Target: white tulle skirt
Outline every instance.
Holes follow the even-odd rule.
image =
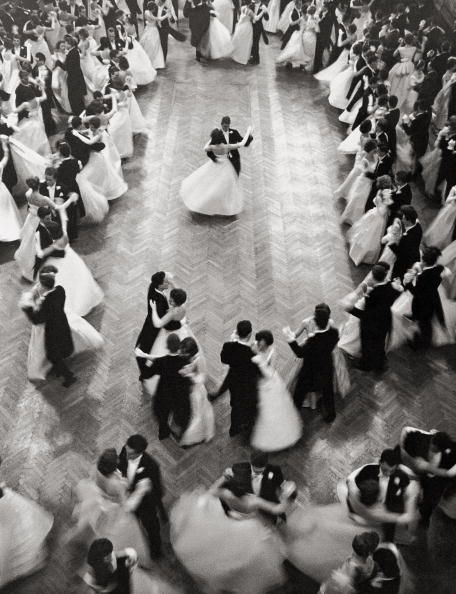
[[[8,189],[3,182],[0,181],[0,242],[10,242],[19,240],[21,236],[22,222],[18,209],[14,200]]]
[[[114,143],[122,159],[123,158],[130,158],[134,153],[132,124],[128,108],[125,104],[114,114],[109,123],[109,132]]]
[[[147,54],[154,69],[161,69],[165,68],[165,63],[159,35],[157,27],[148,25],[144,30],[144,31],[140,38],[140,43]]]
[[[45,541],[53,525],[53,516],[33,501],[26,498],[6,487],[3,496],[0,500],[0,523],[2,534],[0,541],[0,587],[5,585],[19,578],[29,575],[42,568],[45,562],[47,554]]]
[[[258,450],[268,452],[284,450],[298,442],[302,434],[302,421],[284,382],[276,371],[270,378],[261,378],[258,387],[258,414],[251,440],[251,445]]]
[[[233,51],[233,45],[231,39],[231,34],[225,26],[221,23],[217,17],[211,17],[209,27],[200,46],[201,54],[206,58],[215,60],[229,56]]]
[[[420,160],[421,164],[423,168],[422,173],[422,177],[425,183],[425,191],[427,195],[432,196],[434,193],[442,158],[442,153],[441,149],[437,147],[427,152]]]
[[[43,157],[50,157],[51,151],[49,141],[45,132],[43,121],[40,114],[35,112],[30,113],[30,117],[22,119],[18,124],[19,131],[14,133],[14,138],[25,146]]]
[[[56,285],[61,285],[65,290],[66,295],[65,310],[76,314],[80,316],[85,316],[103,300],[103,292],[93,277],[90,271],[82,259],[76,253],[70,246],[65,248],[65,255],[63,258],[51,257],[46,259],[44,265],[54,265],[58,270],[56,277]]]
[[[276,58],[276,63],[278,64],[291,63],[293,67],[298,66],[310,66],[313,58],[305,53],[304,42],[304,36],[303,31],[299,30],[293,32],[286,46],[279,54]]]
[[[109,153],[105,149],[100,152],[92,152],[88,162],[77,176],[76,179],[81,190],[81,197],[83,198],[84,204],[89,206],[90,218],[96,222],[103,219],[108,210],[107,201],[118,198],[124,194],[128,189],[127,184],[119,174],[116,168],[116,164],[110,161]],[[91,196],[87,195],[91,187],[96,193]],[[84,191],[81,189],[80,180],[82,180]]]
[[[92,93],[95,91],[102,91],[109,82],[108,66],[103,64],[94,56],[88,54],[80,59],[80,64],[87,87]]]
[[[348,136],[339,144],[337,149],[340,153],[345,154],[355,154],[360,148],[360,144],[361,134],[360,127],[358,126],[348,134]]]
[[[379,208],[375,207],[367,211],[352,227],[348,234],[350,245],[349,256],[357,267],[360,263],[373,264],[377,262],[381,249],[381,240],[384,234],[386,223],[387,212],[382,212]]]
[[[233,26],[234,12],[232,0],[214,0],[213,5],[215,11],[219,20],[226,28],[231,36],[233,30]]]
[[[33,276],[36,252],[35,235],[39,223],[39,219],[36,207],[30,207],[28,214],[20,232],[20,238],[21,242],[19,247],[15,252],[14,257],[21,271],[22,276],[31,282],[33,281]]]
[[[43,180],[46,167],[50,164],[48,160],[21,142],[13,135],[9,140],[9,145],[18,180],[17,184],[14,189],[14,194],[26,192],[27,188],[26,180],[31,177],[37,177]]]
[[[338,119],[342,122],[347,124],[351,126],[355,122],[358,112],[362,105],[362,98],[355,103],[350,111],[344,110]]]
[[[155,80],[157,73],[151,62],[149,56],[146,52],[141,44],[137,40],[133,39],[133,45],[132,49],[129,49],[127,53],[127,57],[133,77],[137,85],[146,85],[151,83]]]
[[[362,171],[360,164],[360,157],[358,152],[353,167],[347,176],[342,184],[335,190],[334,195],[335,198],[343,198],[349,196],[352,188],[355,182],[358,178]]]
[[[181,182],[180,195],[185,205],[190,211],[207,215],[216,215],[233,216],[239,214],[243,208],[243,195],[239,184],[239,180],[234,168],[227,158],[216,162],[209,160]]]
[[[330,93],[328,99],[330,105],[338,109],[345,110],[349,101],[346,97],[355,73],[351,63],[345,69],[335,76],[335,77],[330,83]]]
[[[226,515],[218,498],[197,492],[182,495],[172,509],[170,516],[170,539],[176,556],[205,592],[239,592],[253,594],[263,594],[282,584],[285,579],[282,567],[284,558],[282,554],[280,540],[273,531],[256,518],[234,519]]]
[[[349,53],[349,49],[343,49],[338,57],[332,64],[315,74],[314,77],[318,80],[325,82],[330,82],[335,80],[336,76],[343,72],[347,68]]]
[[[184,446],[188,446],[204,442],[209,442],[213,437],[215,433],[215,422],[213,409],[211,404],[208,399],[207,391],[204,385],[200,383],[193,384],[190,396],[191,410],[191,414],[190,423],[179,441],[179,445]]]
[[[232,45],[233,49],[231,55],[232,60],[238,63],[245,65],[247,64],[251,56],[252,45],[253,41],[253,32],[252,23],[248,20],[246,20],[237,24],[232,39]]]
[[[130,118],[131,126],[132,131],[133,135],[140,134],[147,134],[148,128],[147,122],[142,114],[141,110],[137,101],[133,93],[128,99],[128,110]]]
[[[455,240],[443,250],[442,255],[440,259],[440,263],[446,267],[449,268],[452,273],[450,277],[443,280],[442,284],[449,299],[456,299],[456,240]]]
[[[52,90],[55,98],[60,106],[66,113],[72,113],[70,102],[69,104],[67,81],[67,73],[62,68],[58,66],[53,70],[52,75]]]
[[[360,173],[351,187],[347,196],[347,204],[341,216],[342,222],[352,225],[363,216],[365,207],[367,202],[372,185],[372,180],[366,177],[364,173]]]
[[[29,344],[27,366],[27,375],[30,381],[44,381],[52,367],[52,363],[46,358],[45,341],[45,324],[34,324],[32,327],[30,340]],[[66,313],[72,336],[74,347],[73,355],[86,351],[97,350],[103,346],[104,340],[97,330],[81,317],[69,311]]]
[[[456,220],[456,202],[452,201],[445,205],[439,212],[429,227],[424,235],[425,245],[438,247],[441,250],[447,247],[451,242]]]
[[[283,33],[286,32],[290,24],[290,17],[294,9],[294,3],[289,1],[285,7],[280,17],[278,22],[277,29]]]
[[[268,32],[273,34],[277,33],[280,16],[280,0],[270,0],[268,7],[268,15],[269,19],[267,21],[263,21],[264,30]]]

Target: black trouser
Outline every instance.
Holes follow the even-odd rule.
[[[51,361],[53,365],[53,369],[57,376],[63,376],[65,380],[73,377],[73,374],[66,364],[64,360],[65,359],[56,359],[58,360]]]
[[[160,525],[157,514],[157,511],[149,508],[148,509],[144,509],[140,506],[136,512],[136,516],[147,535],[148,542],[151,558],[158,557],[161,553],[161,542]]]
[[[84,112],[85,106],[83,96],[76,92],[70,90],[68,94],[71,109],[73,115],[79,115],[83,110]]]
[[[160,41],[163,53],[164,60],[166,64],[166,62],[168,50],[168,37],[169,31],[168,27],[162,27],[159,27],[159,33]]]
[[[170,435],[169,419],[171,412],[171,402],[162,395],[155,395],[153,403],[153,412],[157,419],[159,426],[159,437],[166,437]]]
[[[259,64],[260,60],[259,51],[259,46],[261,35],[262,29],[261,25],[255,24],[253,26],[253,36],[251,56],[251,61],[255,64]]]
[[[384,367],[386,359],[385,346],[387,332],[376,334],[364,331],[361,327],[361,349],[362,353],[361,362],[362,366],[367,370],[382,370]]]
[[[416,347],[427,348],[431,346],[432,340],[432,318],[425,318],[427,319],[417,320],[419,328],[419,332],[415,334],[414,339],[414,343]]]

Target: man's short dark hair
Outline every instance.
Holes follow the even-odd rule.
[[[243,339],[248,337],[252,332],[252,325],[250,321],[248,320],[243,320],[237,323],[237,333],[239,337],[239,338]]]
[[[130,436],[127,440],[126,445],[133,450],[138,453],[143,453],[146,449],[148,445],[146,438],[139,434],[135,434]]]

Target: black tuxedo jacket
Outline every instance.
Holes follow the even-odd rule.
[[[410,482],[409,476],[403,471],[397,468],[389,478],[388,485],[385,497],[385,506],[387,510],[396,513],[403,513],[405,510],[405,490]],[[354,480],[358,488],[367,480],[379,482],[380,467],[379,464],[367,464],[360,469]]]
[[[252,360],[254,353],[250,347],[239,342],[234,341],[225,343],[223,345],[220,357],[222,363],[229,365],[229,369],[226,380],[230,391],[233,389],[237,392],[238,388],[241,392],[244,390],[256,390],[257,379],[259,374],[258,367]]]
[[[417,276],[415,284],[411,283],[405,287],[413,294],[412,307],[412,314],[415,320],[430,320],[435,314],[442,323],[444,320],[442,306],[438,290],[442,280],[443,265],[437,265],[430,268],[425,269]]]
[[[392,285],[390,281],[385,283],[374,286],[370,292],[366,295],[365,302],[365,309],[361,310],[354,308],[349,312],[360,319],[361,334],[372,336],[376,336],[379,340],[385,340],[386,336],[390,332],[392,319],[391,310],[391,306],[400,294]]]
[[[258,496],[268,501],[275,503],[279,503],[278,491],[279,487],[284,481],[283,473],[280,467],[276,465],[267,464],[264,470],[261,482],[260,491]],[[252,484],[253,475],[251,466],[249,462],[241,462],[233,465],[233,469],[238,469],[242,471],[250,470],[251,476],[250,492],[253,493],[253,482]]]
[[[403,122],[402,126],[408,136],[418,158],[423,156],[427,149],[429,141],[429,127],[432,118],[432,114],[430,110],[416,114],[415,117],[408,123]]]
[[[62,187],[62,185],[56,183],[55,188],[54,194],[54,198],[58,197],[60,198],[64,198],[64,200],[67,196],[67,192],[66,188]],[[50,195],[47,183],[44,181],[40,183],[39,187],[39,191],[41,195],[48,197],[50,197]]]
[[[307,393],[311,391],[320,392],[327,389],[333,382],[333,360],[332,353],[338,342],[339,338],[339,334],[337,329],[330,326],[325,332],[318,332],[313,336],[309,337],[304,344],[300,345],[295,341],[288,344],[297,357],[303,359],[303,363],[299,373],[295,393]]]
[[[235,169],[237,174],[239,175],[241,167],[239,151],[236,149],[230,151],[228,157],[230,161]],[[228,133],[229,137],[229,144],[235,144],[241,142],[243,138],[238,131],[238,130],[230,128]],[[211,151],[207,153],[208,157],[215,161],[216,161],[216,155]],[[253,136],[250,135],[245,145],[245,146],[249,146],[253,140]],[[225,138],[223,143],[227,144]]]
[[[157,313],[160,318],[164,316],[169,310],[168,298],[159,292],[150,283],[147,296],[147,315],[140,333],[137,340],[136,345],[138,347],[145,352],[150,352],[151,349],[160,329],[155,327],[152,320],[152,313],[150,305],[151,300],[157,305]]]
[[[46,295],[40,309],[36,311],[32,308],[26,308],[24,311],[33,324],[45,324],[45,345],[46,355],[49,361],[55,362],[70,356],[74,349],[71,332],[64,309],[66,295],[63,287],[58,285]]]
[[[145,451],[141,457],[135,476],[130,486],[130,492],[133,492],[138,482],[147,478],[151,481],[151,490],[145,494],[135,513],[139,516],[154,514],[158,511],[163,514],[164,510],[162,501],[163,495],[163,489],[160,468],[157,462]],[[118,468],[123,476],[127,478],[128,461],[125,447],[123,447],[120,453],[119,458]]]
[[[392,274],[392,278],[398,278],[402,279],[405,273],[412,267],[414,263],[420,260],[420,250],[419,252],[422,236],[422,228],[418,221],[415,225],[408,230],[404,232],[398,244],[393,244],[388,247],[396,254],[396,261],[393,268]]]
[[[77,47],[74,47],[69,50],[65,60],[64,67],[68,75],[67,82],[69,95],[74,94],[81,96],[85,95],[87,92],[85,81],[80,65],[80,55]]]

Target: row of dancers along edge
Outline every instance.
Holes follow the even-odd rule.
[[[335,503],[321,504],[306,501],[279,465],[270,463],[267,454],[254,452],[248,461],[231,462],[211,486],[182,494],[168,512],[159,465],[147,451],[148,441],[140,434],[130,435],[119,453],[113,447],[102,452],[90,477],[81,480],[75,488],[77,502],[73,513],[74,525],[60,543],[78,551],[80,562],[78,573],[95,592],[144,593],[181,592],[178,588],[154,575],[154,561],[163,555],[162,533],[168,532],[174,553],[202,591],[262,594],[286,583],[285,561],[320,585],[319,594],[407,594],[414,591],[413,580],[397,546],[413,545],[420,522],[426,529],[428,555],[437,568],[451,561],[451,548],[454,544],[456,445],[448,434],[404,426],[397,446],[382,451],[378,459],[359,467],[334,486],[337,494]],[[52,527],[52,515],[2,484],[0,491],[2,529],[9,537],[9,546],[0,550],[2,564],[1,585],[37,570],[43,565],[46,553],[45,540]],[[442,571],[439,592],[451,592],[453,584]]]
[[[353,314],[342,329],[339,347],[352,356],[361,356],[361,367],[382,369],[386,352],[369,354],[368,341],[375,341],[374,318],[366,335],[366,318],[372,316],[374,297],[382,291],[374,287],[393,279],[389,296],[385,295],[385,325],[389,334],[388,350],[394,349],[408,341],[413,347],[455,343],[456,248],[455,233],[456,211],[456,153],[455,149],[456,133],[456,46],[454,32],[445,32],[424,12],[416,11],[416,3],[405,3],[385,12],[386,3],[364,3],[362,28],[340,4],[336,12],[340,21],[338,39],[329,56],[329,65],[314,75],[318,80],[329,83],[329,103],[342,111],[338,119],[349,125],[346,139],[338,146],[341,154],[356,155],[353,167],[342,184],[335,190],[335,199],[346,201],[341,216],[342,222],[350,226],[347,235],[350,259],[356,264],[379,264],[387,273],[376,270],[342,303]],[[428,201],[442,209],[424,231],[413,204],[413,181],[423,188]]]

